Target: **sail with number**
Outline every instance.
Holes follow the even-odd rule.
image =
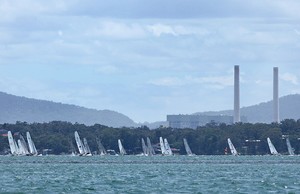
[[[160,143],[161,151],[162,155],[167,155],[168,154],[166,150],[164,142],[162,137],[160,137]]]
[[[183,138],[184,145],[187,155],[191,156],[194,155],[191,150],[186,139],[187,138]]]
[[[147,147],[143,138],[140,140],[142,141],[142,145],[143,155],[148,156],[149,150],[148,152],[148,147]]]
[[[120,139],[118,139],[118,143],[120,154],[123,155],[127,154],[125,149],[124,148]]]
[[[289,155],[293,155],[291,156],[296,155],[294,153],[294,149],[292,147],[288,137],[286,139],[287,148],[288,148]]]
[[[75,139],[79,152],[80,155],[85,155],[86,154],[85,151],[83,144],[81,140],[77,131],[74,132],[75,138]]]
[[[18,149],[16,144],[13,138],[11,131],[8,131],[8,139],[10,150],[12,155],[18,155]]]
[[[147,139],[147,143],[148,151],[148,155],[155,155],[155,152],[153,148],[150,140],[148,136]]]
[[[267,140],[270,151],[272,155],[279,155],[279,154],[276,149],[274,145],[272,143],[269,137],[268,136]]]
[[[166,138],[164,139],[164,143],[166,151],[167,154],[165,155],[173,155],[173,153]]]
[[[228,139],[227,139],[230,150],[232,155],[236,156],[237,154],[238,156],[238,153],[230,139],[229,137]]]
[[[29,132],[26,132],[26,135],[29,148],[29,153],[33,155],[37,155],[38,153],[34,143],[31,137]]]

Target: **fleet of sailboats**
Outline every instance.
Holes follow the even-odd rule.
[[[11,155],[16,156],[34,156],[38,155],[38,153],[34,143],[33,140],[32,140],[29,132],[26,132],[27,140],[27,144],[24,138],[20,133],[19,138],[16,142],[12,135],[11,131],[8,131],[8,138]]]
[[[26,137],[27,143],[23,137],[20,133],[17,140],[15,140],[10,130],[7,134],[11,155],[16,156],[34,156],[38,155],[38,152],[33,141],[29,132],[26,132]],[[86,137],[81,140],[77,131],[74,132],[75,139],[80,156],[91,156],[92,154],[90,149]],[[144,138],[141,138],[142,151],[143,151],[141,155],[148,156],[155,155],[155,151],[152,145],[149,137],[147,137],[145,142]],[[159,144],[162,155],[169,156],[174,154],[169,144],[167,139],[160,137],[159,140]],[[267,141],[268,145],[271,155],[281,155],[277,151],[270,138],[268,136]],[[99,139],[97,137],[96,141],[98,146],[99,151],[99,155],[107,155],[108,153],[104,147]],[[227,141],[232,155],[238,155],[238,153],[230,138],[228,138]],[[191,150],[189,146],[186,138],[183,138],[183,142],[187,155],[190,156],[194,155]],[[285,139],[286,139],[286,143],[288,150],[289,155],[295,155],[294,150],[291,145],[288,135]],[[119,151],[120,155],[127,155],[125,148],[124,148],[120,139],[118,139],[118,143]],[[75,150],[73,149],[71,154],[75,155]]]

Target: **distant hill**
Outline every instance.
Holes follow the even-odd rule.
[[[259,122],[266,123],[271,123],[273,120],[273,101],[269,101],[267,102],[266,102],[251,106],[241,108],[240,112],[241,116],[245,116],[247,117],[247,121],[251,123]],[[279,99],[279,104],[280,120],[287,119],[296,119],[294,120],[300,119],[300,95],[298,94],[294,94],[292,95],[284,96]],[[233,110],[226,110],[222,111],[200,112],[194,114],[216,115],[224,114],[225,115],[233,115]]]
[[[108,126],[116,127],[120,127],[124,126],[129,127],[138,125],[132,120],[128,117],[120,113],[114,111],[108,110],[98,110],[85,108],[73,105],[51,102],[52,101],[39,100],[7,94],[0,91],[0,123],[14,123],[17,121],[27,122],[29,123],[38,122],[61,121],[66,121],[74,123],[77,122],[83,124],[89,125],[93,125],[96,123]]]

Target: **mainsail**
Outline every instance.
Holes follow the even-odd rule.
[[[18,149],[16,144],[13,138],[11,131],[8,131],[8,139],[11,152],[12,155],[18,155],[19,153],[18,154]]]
[[[149,150],[148,152],[148,147],[147,147],[143,138],[141,139],[142,141],[142,145],[143,155],[148,156]]]
[[[84,137],[83,140],[85,152],[86,155],[91,155],[92,154],[88,144],[87,141],[86,137],[85,139]]]
[[[289,155],[294,155],[294,149],[292,147],[288,137],[286,139],[287,148],[288,148]]]
[[[120,139],[118,139],[118,143],[120,154],[123,155],[127,154],[122,144]]]
[[[168,154],[166,150],[164,142],[162,137],[160,137],[160,143],[161,151],[162,155],[167,155]]]
[[[85,151],[83,144],[81,140],[77,131],[75,131],[74,136],[75,134],[75,139],[79,152],[80,155],[85,155],[86,154]]]
[[[96,140],[98,145],[99,153],[101,155],[106,155],[107,153],[104,147],[101,142],[101,140],[97,138]]]
[[[148,136],[147,138],[147,141],[148,153],[149,151],[148,155],[155,155],[155,152],[153,148],[150,140]]]
[[[272,155],[279,155],[279,154],[276,149],[274,145],[272,143],[269,137],[268,136],[267,140],[270,151]]]
[[[164,143],[166,151],[166,155],[173,155],[173,153],[166,138],[164,139]]]
[[[36,148],[34,142],[33,142],[29,132],[26,132],[27,142],[28,142],[29,150],[30,154],[35,155],[39,154],[38,153]]]
[[[232,155],[236,155],[234,156],[238,155],[238,153],[230,139],[229,137],[228,139],[227,139],[230,150]]]
[[[191,156],[194,155],[191,150],[186,139],[187,138],[183,138],[183,140],[185,148],[187,155]]]

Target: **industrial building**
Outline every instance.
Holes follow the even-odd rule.
[[[174,128],[180,129],[184,128],[188,128],[195,129],[199,126],[203,126],[209,123],[211,123],[213,122],[217,124],[225,123],[226,124],[233,124],[233,116],[223,115],[186,115],[181,114],[177,115],[167,115],[167,120],[169,123],[169,127]],[[243,116],[242,119],[245,123],[246,119],[245,116],[244,118]]]

